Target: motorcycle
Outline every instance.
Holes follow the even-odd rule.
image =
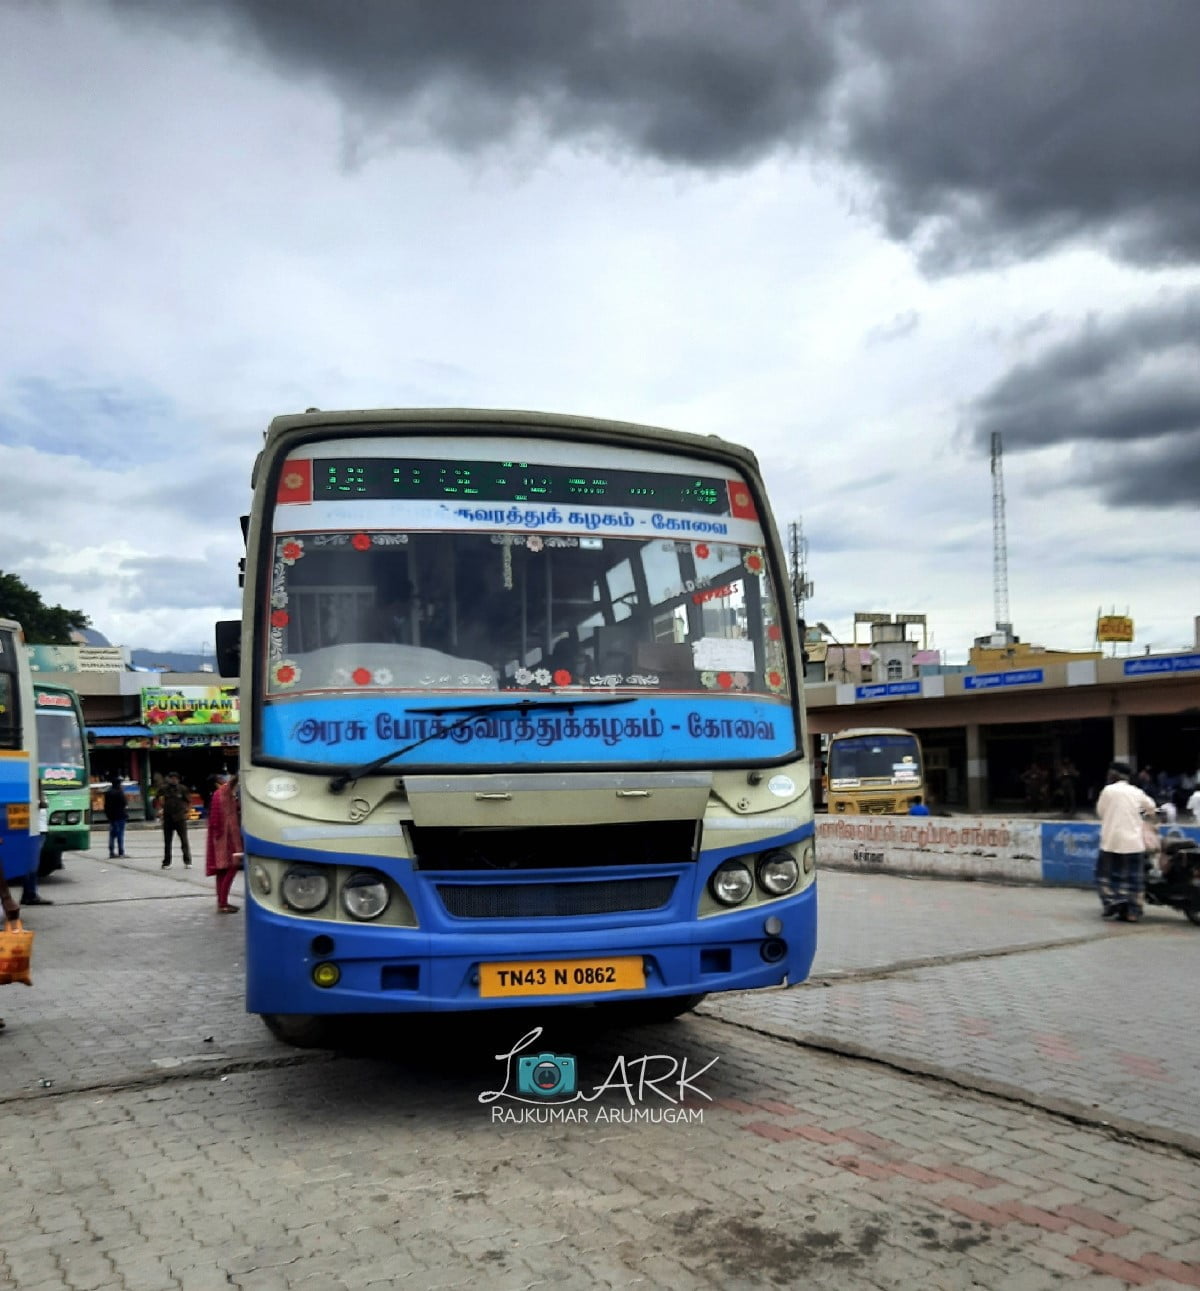
[[[1168,835],[1162,842],[1162,857],[1159,868],[1147,863],[1144,888],[1144,899],[1147,904],[1167,906],[1182,911],[1191,923],[1200,926],[1200,844],[1178,833]]]

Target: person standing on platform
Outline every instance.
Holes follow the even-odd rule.
[[[105,791],[103,801],[105,815],[109,825],[108,842],[108,854],[110,858],[125,857],[125,833],[128,816],[128,808],[121,775],[114,774],[110,787]]]
[[[178,772],[170,771],[156,799],[161,813],[164,845],[163,869],[171,866],[172,836],[178,835],[184,868],[191,868],[191,859],[187,824],[191,805],[188,790],[180,781]]]
[[[227,777],[217,787],[210,801],[207,828],[206,851],[206,875],[215,878],[218,913],[235,913],[239,908],[229,903],[229,892],[242,863],[243,849],[237,788],[237,776]]]

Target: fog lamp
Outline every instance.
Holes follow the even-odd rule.
[[[315,985],[322,988],[329,988],[335,986],[340,979],[340,970],[337,965],[331,962],[323,962],[314,966],[312,973],[312,979]]]

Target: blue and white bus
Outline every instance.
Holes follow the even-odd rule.
[[[784,558],[754,454],[720,438],[570,416],[471,410],[392,410],[292,415],[273,420],[254,470],[242,623],[217,628],[222,673],[241,651],[241,795],[246,854],[247,1007],[285,1041],[319,1044],[331,1016],[609,1002],[635,1017],[676,1017],[708,993],[805,979],[816,948],[813,816],[797,641]]]
[[[40,847],[38,824],[38,768],[35,711],[32,677],[23,631],[18,623],[0,618],[0,859],[6,879],[10,884],[37,869]]]

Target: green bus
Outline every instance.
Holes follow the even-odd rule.
[[[61,868],[63,851],[86,850],[90,845],[90,767],[82,708],[78,694],[69,688],[40,682],[34,682],[39,789],[47,809],[47,832],[44,836],[38,872],[45,875]]]

